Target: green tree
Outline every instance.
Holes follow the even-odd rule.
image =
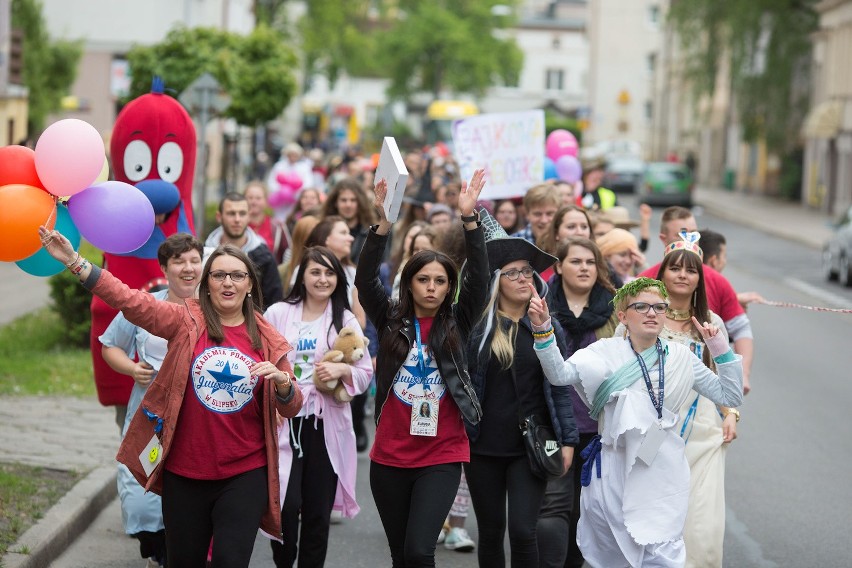
[[[797,144],[799,130],[808,104],[808,76],[811,48],[810,35],[816,31],[818,23],[815,7],[817,0],[678,0],[671,5],[669,20],[680,39],[687,57],[684,73],[699,95],[713,95],[719,70],[725,66],[730,69],[731,92],[735,99],[744,139],[750,143],[764,138],[770,150],[784,153]]]
[[[354,76],[386,77],[391,80],[389,95],[405,99],[418,92],[430,92],[437,98],[443,90],[480,94],[494,83],[517,84],[522,62],[522,52],[513,40],[499,34],[514,23],[512,17],[493,14],[494,6],[514,8],[518,0],[318,0],[312,0],[299,24],[307,77],[320,72],[333,83],[343,71]]]
[[[23,82],[29,91],[28,104],[29,110],[28,129],[31,134],[40,132],[43,128],[47,115],[61,108],[61,99],[67,94],[76,77],[77,67],[82,54],[83,41],[52,40],[49,36],[42,14],[42,4],[40,0],[13,0],[11,6],[11,27],[23,30]]]
[[[497,5],[513,7],[516,2],[493,0],[436,0],[432,2],[419,2],[415,0],[400,0],[400,7],[403,11],[398,21],[382,38],[382,58],[391,80],[390,95],[405,98],[419,91],[430,92],[436,99],[445,90],[481,95],[489,86],[501,82],[512,85],[517,83],[523,60],[522,52],[513,39],[502,36],[499,31],[514,24],[511,17],[493,15],[492,10]]]
[[[247,37],[211,28],[192,28],[178,27],[169,32],[162,42],[149,46],[134,46],[128,54],[131,76],[130,100],[149,91],[151,79],[155,74],[163,77],[167,88],[176,94],[181,92],[200,75],[206,72],[211,73],[231,97],[231,103],[225,114],[244,126],[252,126],[276,118],[288,104],[296,88],[295,79],[292,71],[296,64],[296,57],[277,32],[264,25],[259,25]]]
[[[383,75],[381,66],[376,56],[377,49],[376,32],[385,25],[377,15],[383,10],[383,0],[313,0],[307,3],[307,11],[297,24],[301,41],[306,78],[318,73],[326,76],[332,84],[336,81],[344,70],[351,75],[374,77]]]

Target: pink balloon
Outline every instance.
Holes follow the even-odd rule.
[[[582,172],[581,164],[576,157],[569,155],[563,155],[556,161],[555,166],[558,177],[561,180],[572,184],[576,182],[581,178]]]
[[[140,190],[129,184],[118,181],[108,181],[89,187],[84,191],[72,196],[68,203],[68,209],[71,217],[82,236],[95,246],[109,253],[120,254],[132,252],[145,244],[153,232],[155,224],[155,214],[150,201]]]
[[[578,153],[578,144],[574,135],[569,131],[562,129],[556,129],[547,136],[546,143],[546,156],[555,161],[561,157],[566,155],[576,157]]]
[[[82,191],[90,186],[98,177],[104,163],[105,148],[102,138],[96,129],[84,121],[76,119],[65,119],[57,122],[48,127],[38,139],[35,150],[35,165],[39,178],[50,193],[57,196],[70,196]]]
[[[281,172],[276,176],[276,180],[283,186],[289,186],[293,190],[298,190],[304,184],[301,178],[296,172]]]

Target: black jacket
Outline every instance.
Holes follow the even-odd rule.
[[[483,229],[479,227],[471,231],[465,230],[467,262],[457,303],[453,305],[448,325],[456,325],[460,340],[458,348],[450,350],[436,350],[432,354],[436,361],[439,372],[465,421],[475,424],[480,421],[482,410],[471,383],[465,353],[465,340],[484,311],[487,302],[488,264]],[[389,318],[389,309],[392,305],[379,276],[380,263],[389,237],[378,235],[372,228],[361,252],[355,279],[360,301],[368,317],[374,324],[378,333],[380,346],[385,346],[387,342],[399,342],[404,345],[406,355],[415,338],[414,322],[411,318],[393,319]],[[392,353],[404,351],[400,349],[391,351],[383,349],[378,355],[376,374],[377,383],[375,420],[377,424],[395,376],[403,363],[406,356],[396,357]],[[429,341],[430,345],[443,345],[445,337],[438,335],[443,333],[441,326],[433,325]]]
[[[551,424],[562,445],[574,447],[579,443],[579,435],[574,416],[569,386],[555,386],[550,384],[542,369],[538,368],[537,371],[543,384],[544,397]],[[490,346],[494,331],[490,331],[490,337],[485,341],[484,353],[479,353],[478,349],[484,332],[481,321],[468,342],[468,358],[472,363],[472,380],[475,392],[480,400],[484,401],[487,392],[487,378],[486,374],[491,356]],[[552,322],[558,347],[564,358],[567,354],[564,333],[558,321],[553,317]],[[465,422],[468,436],[472,443],[478,439],[479,433],[478,425]],[[532,328],[527,316],[518,322],[532,334]],[[529,414],[528,409],[521,409],[525,416]],[[511,371],[515,375],[514,364]]]

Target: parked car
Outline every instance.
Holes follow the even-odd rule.
[[[838,280],[842,286],[852,286],[852,207],[850,207],[836,224],[834,233],[824,247],[822,255],[822,265],[824,274],[828,280]]]
[[[668,206],[677,205],[688,207],[692,207],[692,195],[694,188],[694,181],[690,170],[683,164],[671,162],[653,162],[647,164],[638,192],[640,203],[646,203],[650,205]]]
[[[634,193],[642,179],[645,168],[645,163],[641,158],[634,156],[617,156],[609,159],[606,167],[602,185],[607,188],[617,192]]]

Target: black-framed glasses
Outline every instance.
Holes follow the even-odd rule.
[[[527,279],[531,279],[534,273],[533,267],[528,266],[521,269],[511,269],[505,272],[502,272],[501,275],[512,281],[518,280],[519,276],[522,275]]]
[[[627,309],[632,308],[639,313],[649,314],[652,309],[657,314],[664,314],[669,304],[665,302],[655,303],[639,302],[635,302],[627,306]]]
[[[211,271],[209,275],[211,279],[217,282],[223,282],[226,277],[230,277],[231,281],[235,283],[239,283],[244,281],[249,275],[246,271],[235,271],[229,272],[218,270],[220,271]]]

